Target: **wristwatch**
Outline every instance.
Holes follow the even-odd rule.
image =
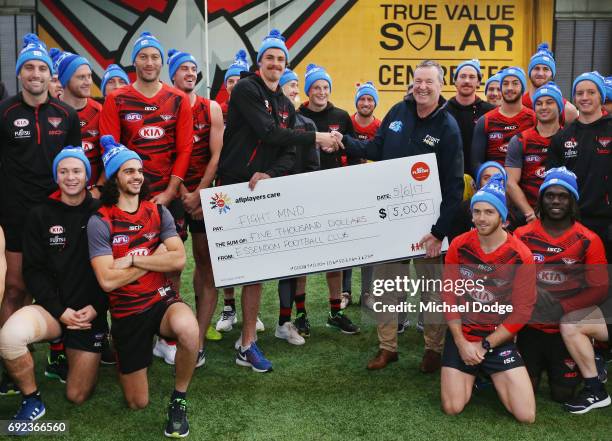
[[[492,350],[493,350],[489,341],[488,341],[485,336],[481,341],[481,344],[484,349],[488,352],[492,352]]]

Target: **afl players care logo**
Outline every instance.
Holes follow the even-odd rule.
[[[15,125],[14,126],[19,128],[26,127],[28,124],[29,126],[29,120],[24,118],[22,118],[15,120],[13,124]]]
[[[218,210],[219,214],[223,214],[231,210],[230,205],[233,202],[227,194],[220,192],[222,193],[215,193],[211,198],[210,205],[212,210]]]
[[[411,170],[411,174],[414,179],[418,181],[424,181],[429,177],[430,173],[430,167],[426,163],[422,162],[417,162],[412,166]]]
[[[158,139],[162,138],[165,134],[165,130],[163,128],[155,126],[144,126],[138,132],[140,137],[145,139],[152,140]]]

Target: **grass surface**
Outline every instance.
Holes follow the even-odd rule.
[[[464,412],[456,417],[445,416],[440,410],[439,375],[422,375],[418,371],[422,348],[422,337],[412,328],[400,336],[400,361],[379,372],[368,372],[364,366],[377,350],[376,329],[370,324],[362,324],[361,335],[347,336],[325,327],[328,306],[324,276],[309,277],[306,303],[312,327],[312,335],[303,347],[295,347],[273,336],[279,307],[275,284],[266,283],[261,316],[267,330],[259,335],[259,345],[274,364],[274,373],[258,374],[235,364],[233,344],[240,334],[240,323],[220,341],[208,344],[206,367],[197,370],[188,394],[188,411],[192,440],[428,440],[581,440],[612,440],[612,407],[582,415],[570,415],[549,399],[546,385],[537,396],[537,422],[531,426],[520,425],[507,413],[492,389],[476,394]],[[172,368],[156,358],[149,371],[150,405],[146,410],[132,411],[126,407],[113,367],[102,367],[96,392],[90,400],[81,406],[70,405],[63,395],[65,387],[55,380],[46,379],[43,374],[46,345],[38,345],[35,354],[37,379],[47,408],[46,420],[69,420],[69,435],[61,437],[78,440],[162,440],[166,408],[173,385]],[[0,419],[10,419],[20,404],[18,397],[0,397]],[[191,282],[193,264],[190,258],[183,276],[183,297],[193,305]],[[356,322],[363,322],[359,307],[351,306],[346,313]],[[353,292],[359,292],[359,271],[354,271]],[[50,439],[48,435],[30,438]]]

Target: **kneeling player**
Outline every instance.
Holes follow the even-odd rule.
[[[473,196],[471,204],[473,219],[476,229],[460,235],[452,242],[446,255],[447,273],[451,280],[472,279],[480,285],[460,296],[451,290],[443,292],[445,312],[449,328],[446,338],[442,360],[441,389],[442,406],[445,413],[453,415],[461,412],[470,399],[476,375],[480,372],[490,375],[500,398],[506,408],[520,422],[532,424],[535,420],[535,399],[527,371],[513,341],[514,335],[529,319],[535,298],[535,278],[533,258],[526,246],[503,230],[502,223],[506,220],[507,212],[502,176],[498,174],[492,177],[490,181]],[[493,306],[508,310],[504,313],[478,311]]]
[[[33,359],[26,346],[32,343],[52,340],[63,337],[69,367],[67,378],[66,396],[70,401],[79,404],[87,399],[95,388],[103,336],[108,331],[106,321],[107,299],[97,282],[88,260],[88,242],[85,228],[90,217],[99,207],[99,203],[85,189],[91,173],[89,162],[80,146],[64,148],[56,157],[53,164],[53,175],[60,188],[47,201],[31,210],[25,228],[23,254],[23,274],[28,290],[33,296],[35,303],[20,309],[10,317],[0,332],[0,352],[8,372],[23,394],[22,406],[14,418],[18,420],[35,420],[45,415],[45,408],[35,380]]]
[[[536,207],[540,218],[516,230],[515,236],[527,245],[537,262],[545,265],[537,265],[538,298],[530,324],[523,328],[518,335],[517,344],[523,357],[533,385],[537,391],[542,372],[546,371],[553,401],[565,402],[572,399],[581,380],[574,360],[568,352],[559,332],[559,322],[563,316],[573,311],[596,305],[605,299],[607,287],[606,260],[602,241],[599,237],[576,220],[578,213],[577,202],[579,197],[576,176],[564,167],[549,169],[540,188]]]
[[[102,207],[89,221],[88,232],[91,263],[102,288],[109,293],[113,340],[117,351],[120,380],[127,403],[133,409],[145,408],[149,402],[147,369],[152,360],[151,344],[155,334],[177,340],[175,389],[170,402],[165,435],[169,437],[186,437],[190,431],[186,416],[186,392],[194,370],[198,351],[198,324],[190,307],[183,303],[177,293],[173,291],[166,273],[182,270],[186,261],[184,246],[177,234],[172,216],[164,206],[146,200],[142,160],[136,153],[115,142],[112,136],[102,136],[101,144],[104,148],[103,161],[107,180],[101,195]]]

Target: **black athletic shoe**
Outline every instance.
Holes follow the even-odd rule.
[[[332,315],[330,311],[326,326],[334,328],[339,330],[345,334],[356,334],[360,332],[360,330],[357,326],[353,324],[349,318],[344,315],[343,310],[333,315]]]
[[[606,407],[611,404],[611,398],[603,387],[599,392],[595,392],[590,389],[585,387],[578,395],[577,397],[564,404],[564,408],[571,413],[578,414],[583,414],[593,409]]]
[[[306,313],[299,313],[296,317],[294,324],[297,329],[299,334],[303,337],[310,337],[310,324]]]
[[[187,420],[187,409],[186,411],[187,404],[185,399],[177,398],[169,404],[168,411],[168,419],[164,434],[166,437],[175,438],[183,438],[189,435],[189,424]]]
[[[62,353],[53,359],[50,353],[48,356],[48,363],[45,370],[45,376],[49,378],[54,378],[65,384],[67,379],[68,367],[66,355]]]
[[[3,371],[0,382],[0,396],[7,396],[20,394],[20,391],[12,379],[8,374],[8,373]]]
[[[108,335],[105,335],[102,341],[102,345],[101,358],[100,363],[103,365],[115,365],[116,363],[115,351],[111,347],[111,343]]]

